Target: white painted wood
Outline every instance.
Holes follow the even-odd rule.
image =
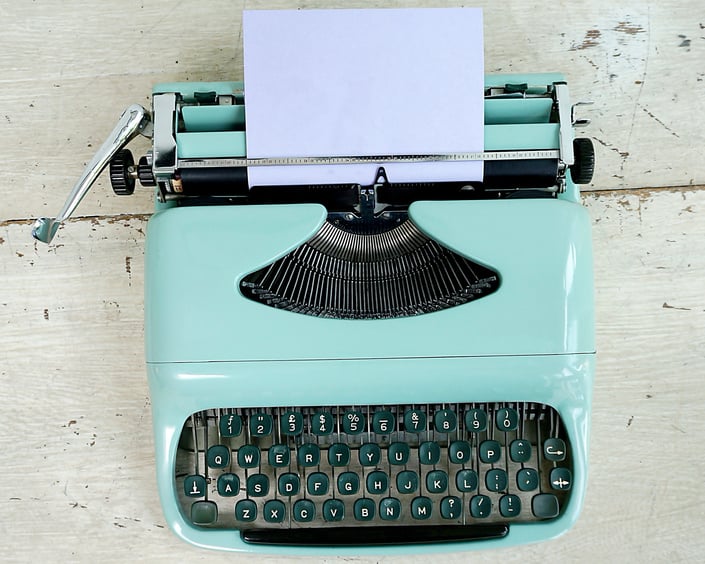
[[[179,560],[234,562],[245,558],[200,551],[181,543],[165,529],[155,490],[149,401],[143,364],[142,302],[144,229],[152,198],[145,192],[125,200],[111,195],[105,175],[51,248],[33,242],[28,234],[32,218],[57,212],[70,188],[125,106],[134,101],[148,104],[152,84],[159,81],[237,79],[241,77],[240,12],[245,2],[177,3],[161,0],[96,3],[41,0],[0,4],[3,29],[0,40],[0,387],[2,395],[0,526],[4,561],[170,561]],[[556,542],[473,555],[478,562],[575,561],[673,561],[701,559],[705,546],[700,530],[705,522],[704,463],[699,442],[704,433],[705,367],[705,189],[686,189],[589,193],[585,197],[594,219],[599,361],[594,400],[591,471],[585,510],[576,527]],[[486,67],[489,72],[565,71],[574,97],[595,99],[595,107],[580,113],[594,120],[585,133],[598,139],[598,169],[594,189],[704,185],[702,117],[705,113],[705,14],[698,0],[620,3],[607,1],[542,3],[509,0],[473,3],[485,8]],[[347,7],[437,5],[442,3],[353,1]],[[297,7],[292,1],[250,1],[247,8]],[[467,554],[448,557],[451,562],[466,562]],[[323,7],[324,1],[312,0],[305,7]]]
[[[174,3],[168,0],[128,0],[118,3],[94,3],[41,0],[34,2],[4,2],[0,9],[4,29],[0,37],[0,173],[0,218],[27,218],[56,213],[81,170],[129,102],[148,104],[152,85],[161,81],[238,79],[242,77],[241,12],[245,2]],[[594,99],[594,107],[581,109],[580,115],[594,120],[584,133],[597,139],[598,169],[592,188],[602,189],[705,184],[705,171],[700,154],[705,140],[701,120],[705,112],[705,13],[699,0],[619,3],[606,0],[578,3],[561,1],[545,3],[509,0],[499,4],[485,0],[473,3],[485,9],[485,55],[487,72],[539,72],[554,70],[566,73],[574,99]],[[149,211],[149,194],[124,200],[111,196],[106,175],[78,212],[85,215]],[[358,0],[344,4],[349,7],[450,5],[441,1],[417,2]],[[290,8],[300,6],[291,0],[246,2],[246,8]],[[331,2],[312,0],[305,3],[305,8],[328,7]],[[138,153],[146,150],[147,143],[137,144]],[[424,93],[413,93],[422,104]]]
[[[146,218],[142,216],[74,220],[63,228],[55,246],[47,247],[30,241],[28,221],[0,223],[0,410],[5,428],[0,435],[0,475],[4,476],[0,502],[0,533],[3,539],[3,561],[124,561],[140,558],[150,561],[244,561],[244,557],[200,551],[184,544],[167,531],[156,496],[150,408],[143,363],[143,247]],[[585,199],[593,217],[597,313],[598,371],[595,384],[589,484],[585,509],[575,528],[556,541],[508,550],[483,552],[472,557],[479,562],[664,561],[699,560],[705,548],[701,531],[705,518],[704,463],[700,443],[705,431],[702,407],[705,403],[705,228],[705,190],[616,191],[586,194]],[[450,555],[448,562],[467,562],[467,554]],[[420,557],[389,560],[426,562]]]

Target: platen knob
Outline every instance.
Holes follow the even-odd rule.
[[[570,168],[571,178],[575,184],[588,184],[592,181],[595,165],[595,155],[593,143],[590,138],[575,138],[573,142],[574,154],[574,163]]]
[[[110,180],[113,191],[117,195],[129,195],[133,194],[135,186],[135,174],[134,159],[131,151],[127,149],[123,149],[115,154],[115,156],[111,159],[109,167]]]

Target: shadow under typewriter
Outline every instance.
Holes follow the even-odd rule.
[[[330,220],[307,242],[277,261],[245,277],[239,286],[245,296],[270,306],[313,316],[347,319],[374,319],[404,317],[432,312],[459,305],[492,294],[499,286],[499,274],[486,267],[463,257],[426,236],[408,219],[397,218],[388,222],[347,222],[343,219]]]
[[[240,530],[243,540],[252,543],[330,545],[420,543],[505,537],[510,523],[545,521],[557,517],[569,498],[573,471],[568,440],[556,410],[544,404],[508,402],[435,405],[318,406],[289,408],[215,409],[192,414],[183,427],[176,460],[175,479],[181,507],[195,525]]]

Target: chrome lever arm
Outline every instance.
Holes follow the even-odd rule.
[[[62,223],[70,217],[104,169],[116,153],[139,133],[151,138],[152,128],[151,118],[148,111],[138,104],[132,104],[122,114],[112,132],[83,171],[81,176],[74,186],[63,207],[55,219],[49,218],[39,218],[35,223],[32,230],[33,237],[39,241],[49,244]]]

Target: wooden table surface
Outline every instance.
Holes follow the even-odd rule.
[[[173,80],[221,80],[242,78],[241,9],[333,7],[334,2],[170,2],[166,0],[128,0],[118,3],[38,0],[34,2],[0,2],[3,27],[0,42],[0,406],[5,429],[0,435],[0,535],[3,561],[244,561],[245,557],[199,550],[182,543],[167,530],[156,495],[150,405],[143,363],[143,256],[145,228],[151,204],[147,190],[125,200],[112,195],[105,174],[50,247],[32,241],[29,230],[34,217],[56,214],[75,180],[129,102],[148,104],[152,83]],[[705,134],[705,9],[699,0],[649,2],[596,0],[578,5],[561,0],[549,3],[477,1],[485,10],[485,58],[487,72],[565,72],[574,98],[595,100],[595,105],[580,112],[594,121],[583,133],[595,139],[599,169],[583,197],[593,219],[598,355],[591,442],[591,467],[585,509],[576,526],[560,539],[538,545],[472,554],[474,562],[532,562],[703,561],[705,439]],[[348,7],[442,6],[441,2],[354,1]],[[468,554],[453,554],[448,561],[466,562]],[[145,151],[147,142],[137,142],[136,152]]]

